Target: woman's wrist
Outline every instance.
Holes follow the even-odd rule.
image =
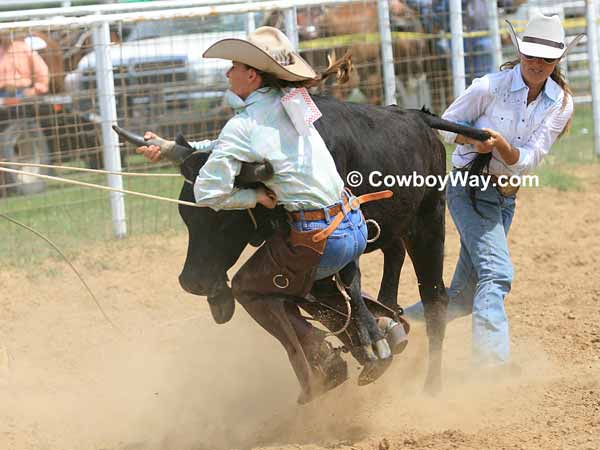
[[[461,145],[470,144],[475,145],[475,143],[477,142],[472,139],[460,134],[457,134],[456,139],[455,137],[454,143]]]
[[[510,144],[506,143],[506,145],[498,149],[502,158],[506,164],[511,165],[515,164],[519,159],[520,153],[519,149],[515,147]]]

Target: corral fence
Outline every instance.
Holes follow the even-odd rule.
[[[332,53],[339,57],[350,49],[356,71],[345,86],[325,85],[320,91],[350,101],[400,105],[411,109],[426,105],[439,114],[476,77],[497,69],[501,62],[516,57],[503,19],[509,18],[521,31],[533,7],[561,17],[570,39],[582,31],[588,35],[562,63],[578,104],[589,110],[590,128],[599,124],[597,23],[598,15],[594,1],[451,0],[435,2],[428,0],[309,0],[240,2],[236,0],[189,0],[184,6],[170,1],[60,8],[30,11],[0,11],[0,35],[10,42],[23,41],[43,59],[49,71],[48,92],[30,97],[17,90],[12,95],[1,88],[11,82],[0,82],[0,160],[31,162],[146,172],[176,172],[171,166],[149,165],[128,147],[120,144],[110,125],[117,124],[140,133],[149,129],[169,139],[182,132],[189,140],[214,139],[231,113],[222,102],[227,83],[225,72],[231,63],[200,58],[209,45],[224,37],[243,37],[258,25],[269,24],[285,30],[302,54],[317,70],[325,68]],[[62,241],[77,243],[84,239],[101,239],[138,232],[156,232],[179,226],[176,209],[169,205],[48,182],[31,176],[0,173],[0,211],[23,221]],[[49,173],[134,190],[176,197],[181,186],[180,178],[133,179],[26,168],[31,173]],[[26,245],[20,239],[3,239],[0,244],[0,255],[36,248],[28,236]],[[600,132],[594,132],[594,148],[600,152]]]

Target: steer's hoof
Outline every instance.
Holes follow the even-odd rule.
[[[375,381],[381,377],[389,367],[391,364],[393,359],[394,358],[390,357],[385,359],[379,359],[367,362],[359,375],[358,380],[358,385],[363,386],[371,383]]]
[[[403,323],[401,324],[388,317],[378,317],[378,326],[384,334],[385,338],[388,343],[392,353],[395,355],[402,353],[405,349],[408,343],[407,326],[405,327]]]
[[[229,321],[232,317],[234,313],[235,309],[235,301],[233,297],[229,292],[225,292],[227,293],[214,297],[209,297],[208,301],[210,308],[214,321],[218,324],[223,324]]]
[[[424,393],[432,397],[437,397],[442,391],[443,386],[442,385],[442,381],[441,376],[430,376],[428,375],[425,382],[424,389]]]

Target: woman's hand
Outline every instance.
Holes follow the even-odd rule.
[[[509,165],[516,164],[520,158],[520,150],[514,147],[505,139],[503,135],[491,129],[484,128],[484,130],[491,134],[490,138],[476,146],[477,151],[480,153],[488,153],[495,148],[504,162]]]
[[[162,157],[161,152],[159,147],[155,145],[151,145],[149,146],[141,146],[136,149],[136,153],[143,154],[146,159],[152,162],[156,162],[160,161]],[[155,133],[148,131],[144,135],[144,139],[147,140],[154,139],[158,137]]]
[[[257,198],[257,203],[259,203],[265,207],[271,209],[275,208],[277,200],[276,194],[269,189],[263,186],[259,186],[256,190]]]
[[[495,147],[499,152],[510,151],[511,146],[502,135],[494,130],[487,128],[482,129],[486,131],[491,135],[487,140],[483,141],[476,140],[459,134],[454,142],[461,144],[469,144],[473,145],[478,153],[490,153]]]
[[[488,132],[491,136],[485,141],[479,142],[476,146],[478,153],[488,153],[495,148],[503,154],[510,151],[511,146],[508,142],[503,135],[496,131],[488,128],[484,128],[483,130]]]
[[[475,145],[481,141],[479,141],[464,135],[458,134],[456,137],[454,142],[460,145],[468,144],[473,145]]]

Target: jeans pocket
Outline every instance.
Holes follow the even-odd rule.
[[[365,250],[367,246],[368,242],[368,228],[366,223],[363,219],[362,222],[358,227],[358,232],[355,234],[357,242],[357,251],[356,258],[358,258]]]
[[[351,258],[350,252],[351,248],[350,247],[354,240],[350,233],[345,232],[343,233],[334,233],[328,237],[324,252],[319,263],[319,267],[322,268],[340,269],[348,263]]]

